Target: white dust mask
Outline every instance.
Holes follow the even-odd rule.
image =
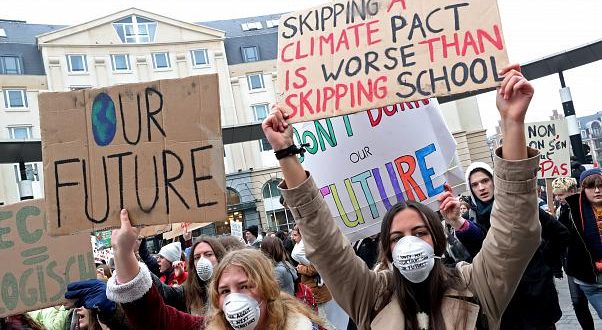
[[[202,281],[207,282],[211,277],[213,273],[213,266],[211,262],[207,259],[202,257],[197,261],[196,266],[196,271],[198,276]]]
[[[398,241],[395,246],[392,253],[393,263],[394,265],[406,279],[413,283],[421,283],[427,278],[434,266],[434,258],[439,258],[434,255],[434,251],[432,246],[423,240],[415,236],[405,236]]]
[[[260,314],[260,305],[255,299],[245,294],[235,293],[231,293],[224,299],[223,311],[227,320],[232,327],[237,330],[254,330],[259,322]]]

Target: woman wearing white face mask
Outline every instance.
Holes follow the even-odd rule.
[[[335,299],[351,317],[360,329],[475,329],[485,325],[490,329],[498,329],[502,314],[512,296],[522,274],[539,243],[540,236],[535,185],[539,158],[535,150],[527,148],[524,133],[524,118],[534,90],[521,73],[517,64],[503,69],[499,74],[503,80],[498,90],[496,103],[502,119],[504,145],[496,151],[495,202],[491,216],[491,227],[482,249],[471,264],[461,263],[455,269],[446,269],[438,258],[444,251],[446,241],[439,217],[427,207],[417,202],[402,203],[391,208],[382,220],[380,248],[381,261],[391,267],[377,272],[369,270],[363,261],[356,256],[334,221],[326,203],[312,179],[302,167],[294,153],[292,127],[286,123],[284,111],[278,107],[262,124],[265,135],[278,155],[284,179],[281,189],[286,202],[302,231],[307,258],[317,267]],[[443,214],[459,212],[459,202],[449,191],[440,196],[440,208]]]
[[[291,329],[309,330],[319,328],[323,324],[319,317],[300,301],[285,293],[281,293],[273,273],[271,261],[259,251],[250,249],[233,251],[224,256],[216,268],[209,272],[203,269],[209,264],[202,257],[197,261],[198,271],[204,277],[210,273],[212,279],[208,288],[212,313],[210,317],[192,315],[178,310],[165,304],[151,278],[149,270],[144,263],[138,263],[133,251],[138,230],[131,225],[127,210],[121,210],[121,228],[113,231],[112,240],[115,258],[115,273],[107,285],[107,298],[121,304],[133,329],[214,329],[269,330]]]
[[[226,253],[225,249],[217,239],[209,236],[203,236],[196,238],[191,248],[191,257],[186,261],[189,274],[182,286],[170,286],[162,283],[158,277],[151,273],[153,281],[165,303],[179,310],[188,312],[194,315],[204,315],[207,309],[207,289],[211,276],[213,270]]]

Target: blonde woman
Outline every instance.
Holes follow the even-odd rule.
[[[322,321],[300,301],[280,291],[277,281],[274,276],[271,261],[259,251],[248,249],[233,251],[226,254],[214,271],[213,278],[209,285],[209,299],[212,311],[209,317],[196,316],[185,313],[165,304],[152,280],[148,268],[142,263],[138,263],[134,253],[137,230],[132,227],[126,210],[121,211],[121,229],[113,231],[112,240],[115,258],[115,272],[107,286],[107,297],[116,302],[121,303],[131,325],[134,329],[147,329],[151,328],[164,329],[242,329],[246,330],[263,329],[315,329],[322,326]]]

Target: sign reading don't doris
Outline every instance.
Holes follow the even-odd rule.
[[[43,200],[33,200],[0,207],[0,261],[2,265],[0,269],[0,317],[17,314],[47,307],[61,305],[64,301],[64,294],[68,283],[75,281],[96,277],[90,236],[86,234],[79,234],[66,237],[49,237],[46,230]]]
[[[393,104],[487,88],[498,85],[501,79],[496,73],[508,63],[496,0],[339,0],[306,10],[284,15],[280,18],[277,91],[289,115],[289,122],[300,122],[341,115]]]
[[[119,213],[122,208],[127,208],[134,225],[152,225],[177,222],[209,222],[225,219],[225,186],[217,75],[206,75],[173,80],[167,80],[61,93],[45,93],[40,95],[40,116],[45,177],[45,199],[50,234],[57,235],[120,226]]]

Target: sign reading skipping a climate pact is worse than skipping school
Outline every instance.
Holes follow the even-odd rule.
[[[116,227],[120,225],[119,213],[122,208],[128,209],[131,220],[136,225],[154,225],[178,222],[210,222],[225,219],[225,180],[220,120],[218,82],[217,75],[206,75],[179,79],[158,81],[61,93],[44,93],[40,95],[40,117],[45,178],[45,198],[50,234],[58,235]]]
[[[434,1],[412,0],[337,0],[310,9],[283,15],[279,24],[279,40],[277,93],[289,116],[289,122],[294,123],[341,115],[399,103],[499,86],[501,79],[497,73],[508,62],[496,0],[446,0]]]

